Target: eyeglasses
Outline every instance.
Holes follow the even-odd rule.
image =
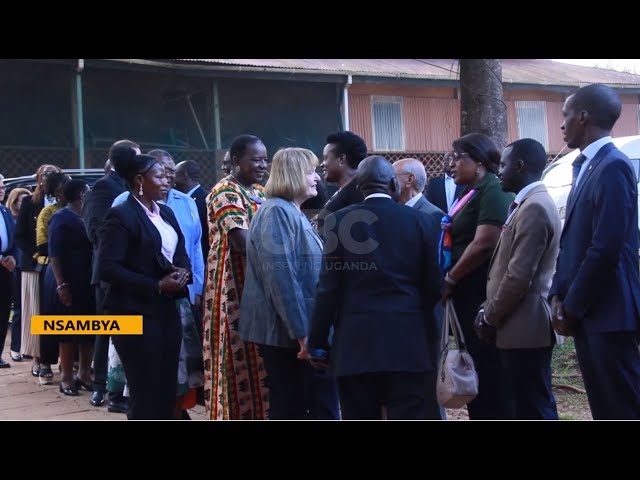
[[[459,153],[455,151],[453,151],[448,154],[448,156],[450,161],[457,161],[466,156],[469,156],[470,158],[470,154],[463,152]]]

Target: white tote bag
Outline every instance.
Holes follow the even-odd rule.
[[[449,299],[446,304],[444,325],[441,342],[441,360],[439,366],[436,390],[437,400],[440,405],[447,408],[461,408],[474,399],[478,393],[478,378],[471,355],[467,351],[462,331],[453,305],[453,301]],[[456,348],[449,348],[449,333],[450,329],[456,343]]]

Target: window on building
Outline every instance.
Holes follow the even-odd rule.
[[[372,103],[373,149],[376,151],[403,151],[405,148],[404,143],[404,131],[402,117],[402,97],[394,96],[372,96]]]
[[[518,138],[533,138],[542,144],[547,151],[548,149],[548,138],[547,134],[546,105],[544,101],[515,101],[518,129]]]

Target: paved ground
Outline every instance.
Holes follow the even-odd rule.
[[[31,360],[26,360],[22,362],[13,362],[10,358],[10,332],[9,330],[1,358],[11,364],[11,368],[0,369],[0,420],[126,420],[126,415],[108,412],[106,404],[101,407],[93,407],[89,402],[92,393],[81,389],[79,397],[66,396],[59,392],[59,371],[57,366],[53,367],[55,377],[52,385],[41,386],[37,378],[31,375]],[[447,410],[449,420],[467,420],[468,416],[465,409]],[[204,407],[198,406],[189,411],[192,420],[206,420],[204,414]]]
[[[66,396],[59,392],[59,371],[57,366],[53,367],[55,377],[52,385],[42,386],[38,383],[38,378],[31,376],[31,360],[26,360],[22,362],[13,362],[10,358],[10,332],[8,333],[1,358],[11,364],[11,368],[0,369],[0,420],[126,420],[126,415],[107,411],[106,404],[101,407],[94,407],[89,402],[92,393],[81,389],[80,395],[76,397]],[[193,420],[204,420],[204,407],[198,406],[189,412]]]

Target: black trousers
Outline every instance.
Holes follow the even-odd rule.
[[[386,411],[386,418],[390,420],[407,420],[440,419],[439,411],[429,411],[429,403],[426,398],[430,380],[427,372],[378,372],[337,377],[342,416],[343,420],[378,420],[383,419],[383,405]]]
[[[490,345],[480,340],[474,330],[473,326],[479,307],[486,299],[487,264],[469,275],[455,286],[453,295],[454,305],[465,339],[468,350],[474,361],[479,381],[479,392],[475,399],[467,405],[470,420],[479,419],[511,419],[513,415],[513,408],[510,396],[510,389],[506,375],[502,367],[499,352],[495,345]]]
[[[177,377],[179,357],[182,335],[182,329],[175,303],[166,305],[159,315],[143,317],[143,335],[113,335],[112,340],[123,365],[130,393],[128,420],[157,419],[175,419],[177,396]],[[116,313],[107,311],[106,314]]]
[[[500,358],[511,389],[514,410],[513,419],[520,420],[557,420],[558,416],[556,404],[552,389],[552,374],[551,365],[553,346],[541,348],[517,349],[500,349]]]
[[[637,332],[624,332],[588,333],[581,333],[574,336],[577,357],[582,374],[593,419],[598,420],[615,420],[640,419],[640,357]]]
[[[15,352],[20,352],[21,346],[21,319],[22,315],[21,310],[21,269],[16,267],[13,273],[13,316],[11,330],[11,344],[10,349]]]
[[[108,353],[110,336],[106,335],[96,335],[94,346],[93,363],[94,373],[93,390],[105,393],[106,389],[108,370]],[[101,316],[104,312],[103,309],[104,289],[99,285],[95,285],[96,310],[96,314]]]
[[[324,371],[315,370],[308,362],[297,359],[298,350],[290,348],[259,345],[260,353],[263,359],[267,375],[267,383],[269,390],[269,419],[276,420],[322,419],[333,420],[339,419],[339,412],[337,388],[335,378]]]
[[[4,346],[6,337],[13,298],[13,274],[0,265],[0,355]]]
[[[53,365],[58,363],[59,355],[59,335],[39,335],[40,349],[40,362],[46,364]],[[51,312],[44,312],[45,304],[44,300],[45,296],[45,282],[44,280],[47,268],[51,267],[47,265],[39,274],[41,314],[46,314]]]

